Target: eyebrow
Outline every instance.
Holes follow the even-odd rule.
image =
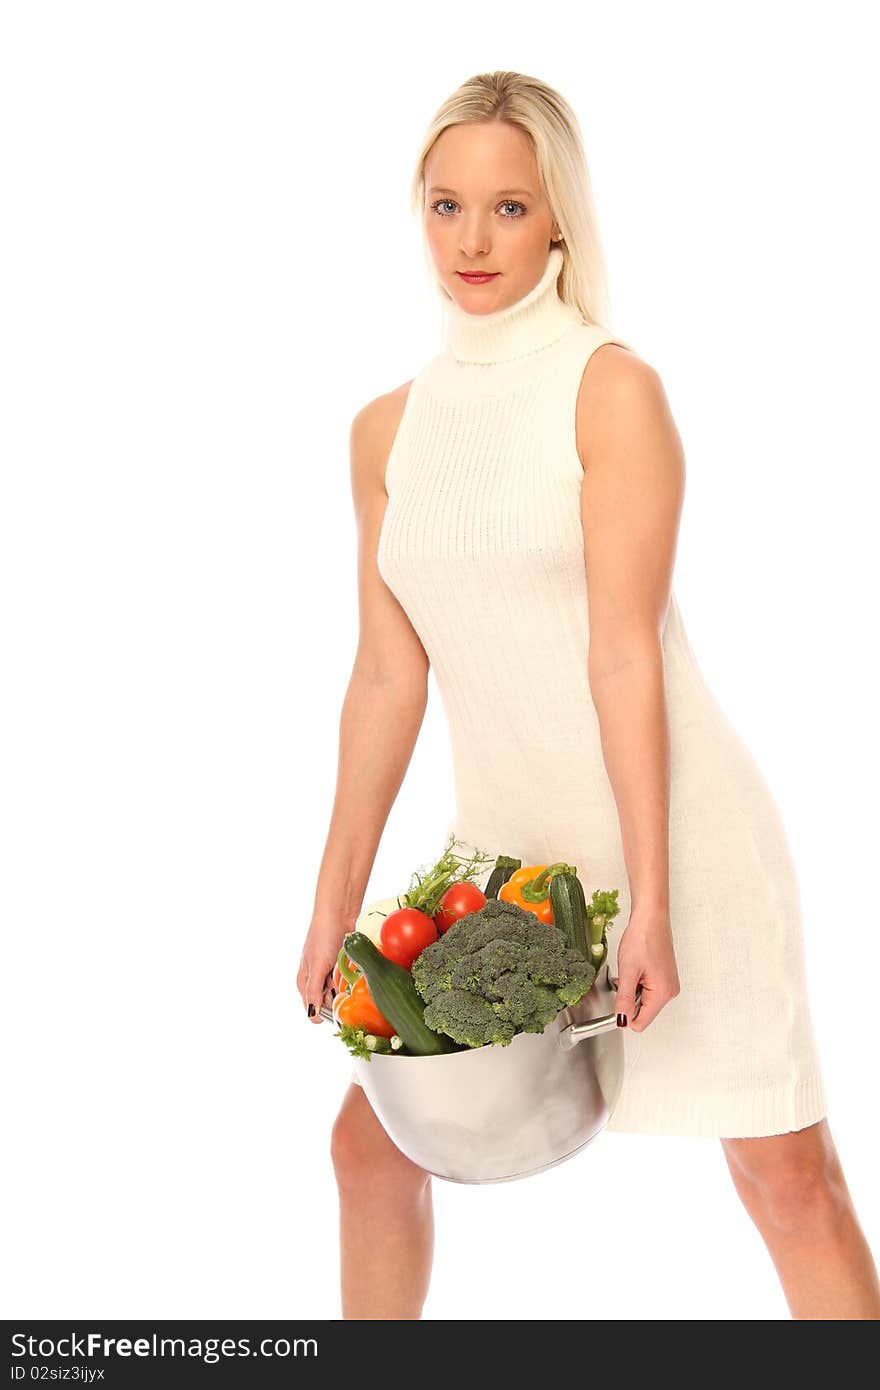
[[[510,196],[516,194],[520,194],[528,196],[533,196],[532,190],[520,188],[498,190],[493,196],[495,197]],[[432,187],[428,189],[429,195],[439,193],[450,193],[455,194],[456,190],[446,187]]]

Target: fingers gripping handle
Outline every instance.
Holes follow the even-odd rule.
[[[586,1039],[617,1028],[617,1017],[616,1012],[578,1024],[572,1024],[560,1031],[559,1044],[564,1049],[570,1049]],[[642,986],[637,985],[633,1018],[637,1017],[642,1002]],[[608,986],[615,991],[618,985],[618,979],[612,977],[608,971]]]

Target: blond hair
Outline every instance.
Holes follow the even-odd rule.
[[[534,77],[511,71],[496,71],[472,76],[446,99],[433,117],[422,144],[411,186],[412,210],[420,215],[424,211],[426,158],[435,141],[447,127],[467,122],[505,121],[520,128],[530,138],[544,192],[562,237],[563,265],[558,284],[559,296],[578,310],[585,322],[608,328],[610,315],[606,268],[599,235],[590,178],[578,121],[571,107],[557,91]]]

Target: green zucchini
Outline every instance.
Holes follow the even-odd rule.
[[[587,931],[587,915],[585,895],[575,870],[568,865],[553,874],[550,880],[549,892],[554,924],[564,932],[569,947],[577,950],[589,960],[592,956]]]
[[[510,878],[515,871],[522,867],[522,860],[508,856],[499,855],[486,885],[485,894],[486,899],[497,899],[499,890]]]
[[[348,956],[363,970],[369,991],[379,1011],[395,1030],[410,1053],[420,1056],[437,1055],[459,1050],[450,1038],[434,1031],[424,1021],[424,1004],[416,989],[411,973],[403,967],[383,956],[369,937],[359,931],[345,935],[343,947]]]

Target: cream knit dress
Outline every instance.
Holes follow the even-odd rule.
[[[446,307],[446,345],[414,378],[386,468],[387,506],[377,551],[380,574],[404,608],[428,655],[449,724],[457,806],[447,829],[468,846],[518,856],[525,865],[565,861],[576,865],[588,900],[593,890],[618,888],[621,910],[609,932],[609,964],[616,975],[617,947],[629,917],[630,897],[616,804],[602,756],[599,723],[588,680],[588,597],[580,506],[582,471],[575,438],[576,402],[584,368],[598,345],[626,341],[583,321],[556,291],[563,251],[553,246],[541,281],[514,305],[486,315],[468,314],[450,299]],[[673,592],[662,637],[670,740],[670,913],[681,991],[641,1034],[624,1030],[625,1078],[621,1097],[607,1127],[610,1131],[734,1137],[774,1134],[806,1127],[826,1114],[826,1099],[810,1014],[797,877],[777,804],[750,752],[718,704],[699,669]]]

